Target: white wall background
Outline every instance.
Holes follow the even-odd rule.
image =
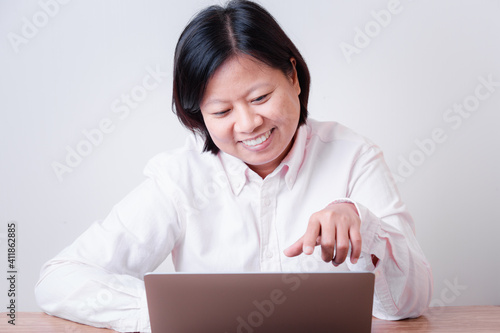
[[[309,65],[313,79],[310,106],[311,117],[323,120],[336,120],[371,138],[382,147],[389,165],[400,181],[400,189],[415,219],[418,239],[433,267],[435,286],[433,305],[500,304],[500,268],[498,239],[500,235],[500,137],[498,130],[500,117],[500,1],[429,1],[339,1],[261,0],[262,4],[275,16],[300,49]],[[175,148],[182,144],[187,134],[171,111],[171,76],[174,46],[181,31],[195,11],[215,2],[206,0],[162,1],[68,1],[55,7],[54,0],[28,1],[0,0],[0,265],[6,273],[6,226],[9,221],[17,221],[18,311],[39,311],[32,294],[41,265],[73,240],[95,220],[104,218],[112,206],[143,180],[142,169],[149,158],[161,151]],[[64,163],[69,149],[83,149],[86,138],[82,132],[97,129],[103,120],[111,128],[93,150],[59,180],[51,165],[55,162]],[[149,70],[160,71],[158,86],[141,97],[141,85]],[[373,15],[389,7],[397,9],[385,26],[377,24]],[[428,142],[436,128],[441,131],[441,142],[427,146],[427,155],[415,142]],[[490,89],[478,88],[481,99],[474,98],[480,77],[494,81]],[[126,113],[123,97],[132,93],[140,100]],[[341,50],[342,43],[359,46],[358,51],[347,58]],[[7,284],[2,277],[0,287],[0,307],[7,302]],[[465,103],[468,110],[461,116],[446,110]],[[366,28],[371,36],[368,41],[356,36]],[[166,262],[160,269],[172,269]]]

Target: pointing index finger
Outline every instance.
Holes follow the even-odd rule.
[[[314,219],[311,219],[308,225],[306,232],[303,237],[303,252],[308,255],[312,254],[314,250],[314,248],[317,244],[317,240],[320,235],[321,229],[321,227],[320,222]]]
[[[293,244],[284,250],[284,254],[289,257],[292,257],[300,255],[303,251],[303,236],[300,238]]]

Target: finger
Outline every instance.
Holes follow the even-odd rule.
[[[336,252],[332,262],[335,266],[337,266],[344,262],[347,256],[349,248],[349,237],[348,233],[347,228],[343,227],[344,226],[339,226],[337,229],[336,248]]]
[[[313,217],[314,215],[310,219],[306,232],[303,237],[303,252],[308,255],[312,254],[314,250],[314,248],[317,244],[317,240],[321,233],[321,226],[318,220]]]
[[[284,250],[284,254],[289,257],[292,257],[300,255],[303,251],[303,236],[293,244]],[[316,245],[319,245],[321,241],[321,236],[318,236],[317,240],[316,241]]]
[[[362,240],[359,228],[351,228],[349,232],[349,236],[351,244],[351,255],[350,257],[351,263],[356,264],[360,256],[362,247]]]
[[[321,234],[322,234],[320,242],[321,246],[322,260],[326,262],[331,262],[334,256],[335,242],[336,234],[335,225],[330,223],[324,223],[321,228]]]
[[[284,254],[289,257],[292,257],[300,255],[303,251],[303,236],[302,236],[293,244],[284,250]]]

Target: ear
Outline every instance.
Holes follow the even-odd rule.
[[[297,93],[297,95],[299,95],[301,91],[300,85],[296,68],[296,59],[292,57],[291,59],[290,57],[290,61],[292,65],[292,73],[290,74],[290,78],[291,82],[295,89]]]

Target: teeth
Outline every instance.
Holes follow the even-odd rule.
[[[251,140],[244,140],[242,141],[245,145],[250,146],[254,146],[262,143],[268,139],[271,133],[271,130],[270,130],[258,138]]]

